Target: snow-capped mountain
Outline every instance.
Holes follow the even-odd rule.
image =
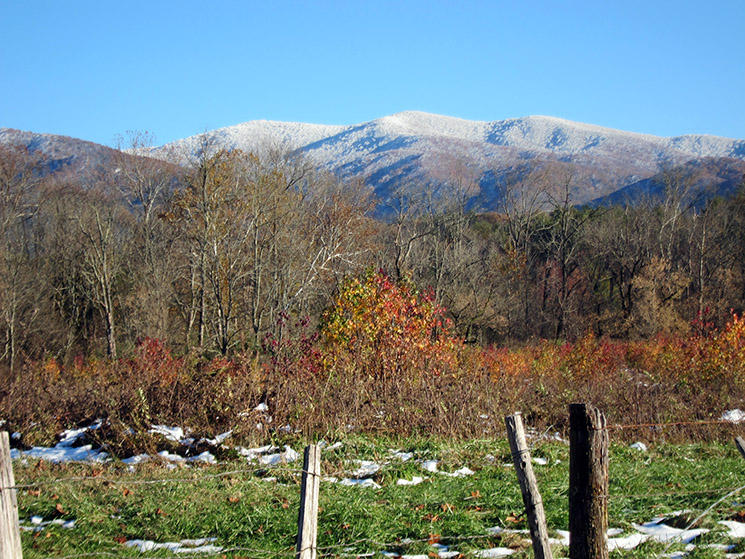
[[[545,116],[535,116],[491,122],[473,121],[419,112],[403,112],[367,122],[345,126],[262,121],[253,121],[205,133],[214,146],[260,153],[268,147],[278,147],[300,154],[344,179],[362,178],[380,198],[379,213],[385,213],[393,192],[400,188],[413,190],[451,185],[467,185],[472,209],[494,210],[499,208],[500,189],[496,186],[517,169],[551,166],[555,181],[571,176],[573,202],[579,204],[599,200],[603,203],[616,202],[627,193],[633,193],[632,200],[651,187],[655,176],[663,169],[683,166],[692,170],[705,168],[704,179],[719,192],[733,192],[741,169],[745,169],[745,141],[704,135],[690,135],[668,138],[622,131]],[[0,128],[0,143],[18,143],[45,154],[51,164],[74,167],[108,164],[115,150],[78,139]],[[205,143],[203,133],[152,149],[152,156],[184,162]],[[706,160],[705,166],[695,164]]]
[[[507,169],[526,163],[553,162],[569,170],[573,177],[575,203],[584,203],[653,176],[663,168],[678,165],[701,158],[730,158],[745,160],[745,141],[704,135],[690,135],[668,138],[622,131],[550,117],[536,116],[491,122],[473,121],[419,112],[403,112],[364,123],[346,126],[328,126],[312,124],[253,121],[207,133],[221,146],[257,152],[267,146],[282,146],[303,154],[317,164],[344,178],[362,177],[385,200],[394,189],[402,185],[428,185],[467,180],[478,184],[482,194],[478,204],[485,209],[494,209],[494,183]],[[198,135],[163,146],[169,153],[187,154],[197,149],[201,141]]]

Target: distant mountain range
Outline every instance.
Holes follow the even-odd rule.
[[[705,135],[689,135],[667,138],[622,131],[550,117],[536,116],[490,122],[471,121],[419,112],[403,112],[361,124],[338,126],[267,121],[252,121],[206,133],[218,144],[230,149],[259,152],[269,146],[284,146],[344,179],[362,178],[379,195],[381,212],[398,189],[436,188],[445,184],[470,183],[470,206],[477,210],[498,210],[500,189],[496,186],[515,170],[548,166],[571,177],[574,204],[620,203],[627,200],[633,201],[660,188],[659,174],[676,168],[695,177],[696,186],[711,195],[732,193],[745,176],[745,141]],[[106,158],[109,148],[69,138],[0,129],[0,142],[21,142],[69,165],[80,159],[90,164],[98,158]],[[154,149],[150,154],[158,158],[176,153],[184,158],[199,148],[201,136],[193,136]]]

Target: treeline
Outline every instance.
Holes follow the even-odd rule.
[[[52,357],[65,364],[78,356],[125,356],[142,338],[158,339],[182,354],[194,351],[207,355],[260,352],[264,343],[294,336],[298,324],[314,326],[337,293],[343,279],[370,269],[384,268],[395,279],[407,278],[419,287],[431,287],[435,303],[444,307],[464,340],[484,344],[511,344],[539,338],[575,339],[585,334],[630,339],[718,327],[745,306],[745,192],[700,206],[692,196],[692,177],[671,170],[664,174],[663,196],[627,207],[577,209],[572,202],[573,176],[552,167],[514,169],[497,187],[503,204],[499,213],[482,214],[469,207],[476,185],[465,177],[437,187],[410,187],[390,195],[383,220],[371,217],[377,202],[363,183],[346,184],[280,149],[267,149],[258,155],[222,149],[205,138],[197,154],[178,166],[138,155],[149,138],[134,134],[128,148],[101,168],[47,174],[45,159],[17,146],[0,146],[0,357],[5,371],[17,371],[24,360]]]

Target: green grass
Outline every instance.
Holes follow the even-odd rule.
[[[293,555],[300,492],[299,463],[257,473],[234,471],[252,467],[241,462],[170,470],[158,463],[141,464],[131,473],[122,464],[93,465],[17,461],[14,466],[17,485],[35,485],[18,491],[19,515],[26,527],[30,517],[77,519],[73,529],[50,525],[40,532],[21,532],[26,559],[108,552],[120,556],[140,556],[139,550],[121,545],[124,540],[141,539],[166,542],[208,537],[216,538],[215,545],[237,550],[220,553],[232,557],[262,557],[265,549],[270,557]],[[490,527],[527,530],[520,492],[504,441],[475,441],[459,443],[432,439],[372,439],[359,437],[348,440],[341,449],[323,453],[323,474],[339,476],[341,469],[354,470],[354,459],[389,460],[374,477],[381,489],[349,487],[327,482],[321,484],[318,544],[324,555],[337,556],[378,551],[426,555],[435,540],[463,553],[502,545],[520,550],[512,557],[533,557],[523,534],[488,535]],[[733,445],[708,443],[691,445],[654,445],[645,453],[614,444],[611,448],[609,526],[630,529],[632,524],[645,522],[660,514],[689,509],[673,521],[681,528],[733,488],[745,484],[745,463]],[[569,447],[564,443],[540,442],[532,450],[533,456],[547,458],[547,466],[535,466],[550,529],[567,529]],[[716,507],[699,525],[714,530],[702,540],[711,543],[732,543],[745,550],[743,542],[729,541],[716,521],[745,515],[745,495],[737,495]],[[453,478],[423,471],[419,463],[391,460],[389,449],[409,450],[419,459],[438,459],[441,471],[453,471],[466,465],[476,472],[472,476]],[[612,557],[653,557],[666,547],[658,543],[645,543],[633,551],[613,553]],[[700,558],[724,557],[724,552],[699,546],[689,557]],[[396,480],[416,476],[429,478],[417,486],[396,486]],[[172,556],[171,551],[149,551],[146,556]]]

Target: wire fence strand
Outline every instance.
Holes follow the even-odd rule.
[[[611,430],[620,430],[646,428],[660,428],[680,426],[687,427],[701,425],[728,425],[732,427],[736,427],[743,422],[727,420],[697,420],[693,421],[684,421],[651,423],[627,424],[615,424],[607,425],[604,429]]]

